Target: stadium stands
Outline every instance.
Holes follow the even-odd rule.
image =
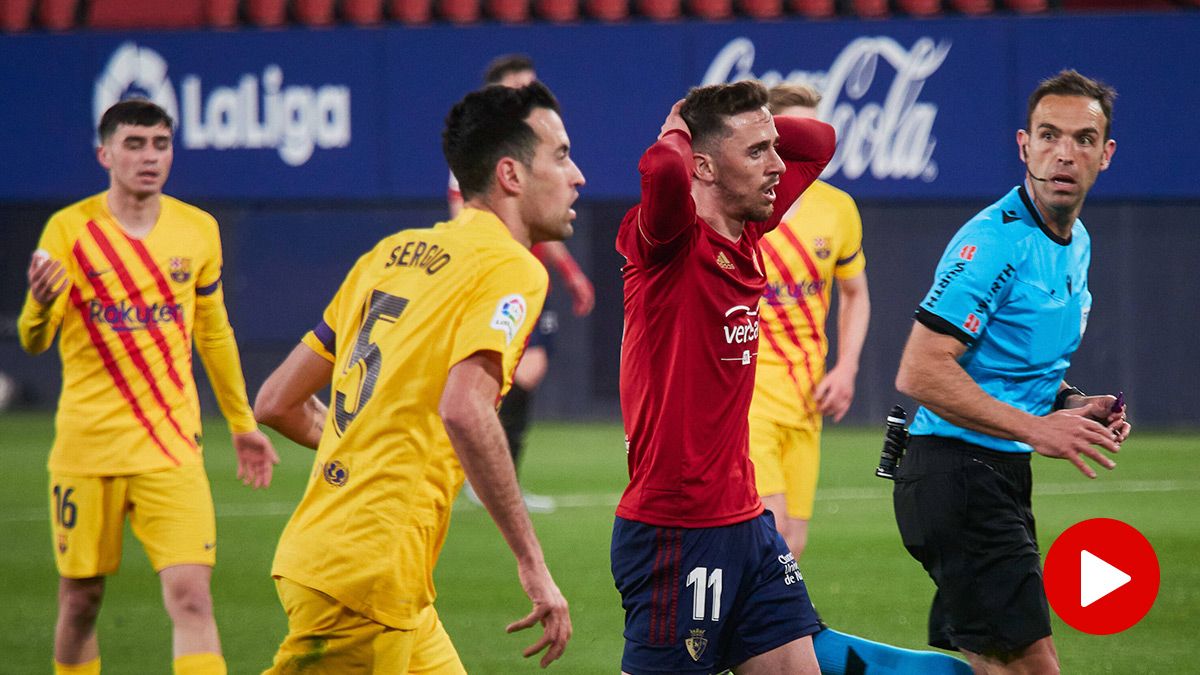
[[[291,25],[321,27],[339,24],[374,25],[392,22],[409,25],[424,24],[437,20],[460,25],[492,20],[500,23],[600,21],[611,22],[630,20],[673,21],[687,18],[708,21],[744,18],[767,20],[782,18],[825,19],[845,16],[869,19],[901,17],[976,16],[999,12],[1023,14],[1057,12],[1183,11],[1200,7],[1200,0],[0,0],[0,32],[19,32],[31,30],[65,31],[79,27],[109,30],[258,27],[273,28]]]

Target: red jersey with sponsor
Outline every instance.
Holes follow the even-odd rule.
[[[616,512],[619,517],[652,525],[672,527],[716,527],[749,520],[762,512],[748,451],[748,411],[753,392],[759,333],[758,307],[766,283],[758,239],[775,227],[794,200],[809,186],[832,157],[835,141],[831,126],[812,120],[776,117],[780,154],[787,167],[777,186],[773,214],[767,221],[747,223],[739,240],[731,242],[698,217],[691,193],[691,139],[681,131],[670,132],[647,150],[638,165],[642,178],[642,200],[621,221],[616,248],[624,257],[624,330],[620,383],[630,479]]]

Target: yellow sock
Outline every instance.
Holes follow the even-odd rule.
[[[100,675],[101,669],[101,662],[99,657],[88,662],[79,664],[65,664],[55,661],[54,668],[55,675]]]
[[[227,675],[226,663],[222,655],[213,653],[191,653],[174,658],[173,669],[174,675]]]

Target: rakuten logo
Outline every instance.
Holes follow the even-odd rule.
[[[127,41],[115,51],[95,84],[93,105],[96,124],[106,109],[129,94],[144,95],[165,109],[177,122],[183,147],[196,150],[207,149],[222,150],[274,148],[288,166],[301,166],[311,158],[315,150],[347,147],[351,142],[350,88],[342,85],[284,85],[283,69],[277,64],[265,64],[262,74],[244,73],[236,77],[236,86],[211,86],[206,93],[201,77],[192,73],[180,78],[181,99],[177,100],[174,87],[167,76],[168,64],[162,56],[151,49]]]

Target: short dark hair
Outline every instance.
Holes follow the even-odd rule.
[[[1047,95],[1079,96],[1096,100],[1100,105],[1105,117],[1104,137],[1107,141],[1111,134],[1113,103],[1118,94],[1114,88],[1100,81],[1089,78],[1072,69],[1064,69],[1054,76],[1041,81],[1038,86],[1029,97],[1026,127],[1031,133],[1032,115],[1039,102]]]
[[[535,70],[533,59],[524,54],[506,54],[494,58],[488,65],[485,71],[484,80],[484,85],[497,84],[510,74]]]
[[[528,167],[532,164],[538,141],[537,134],[525,120],[535,108],[544,108],[559,112],[558,101],[545,85],[536,81],[527,86],[519,88],[491,85],[470,93],[454,106],[446,117],[442,140],[443,152],[452,172],[457,179],[464,199],[469,199],[488,190],[492,183],[495,166],[502,157],[513,157]]]
[[[779,115],[783,109],[794,107],[816,108],[822,99],[821,94],[812,86],[805,84],[797,84],[781,83],[769,89],[769,100],[768,107],[773,115]]]
[[[761,83],[749,80],[726,84],[718,84],[694,88],[688,93],[680,112],[691,133],[693,147],[702,148],[714,141],[718,141],[730,133],[727,123],[728,118],[742,113],[755,111],[767,106],[769,98],[767,90]]]
[[[173,120],[164,109],[148,100],[139,98],[133,98],[118,102],[107,109],[102,116],[98,126],[98,133],[101,144],[107,142],[116,131],[120,124],[135,126],[152,127],[164,124],[169,130],[173,130]]]

